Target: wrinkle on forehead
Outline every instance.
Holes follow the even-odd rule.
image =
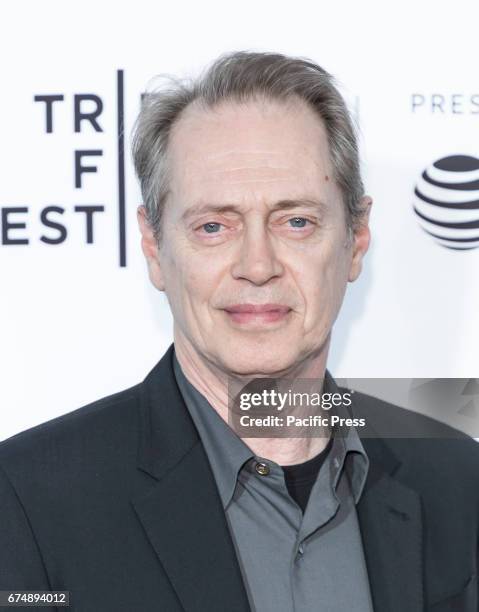
[[[241,185],[243,184],[248,185],[255,184],[282,183],[288,182],[291,180],[286,177],[271,177],[267,178],[253,177],[247,178],[237,178],[237,180],[232,179],[228,180],[228,185]],[[209,178],[203,178],[201,182],[203,185],[214,184],[218,184],[218,180],[213,177]]]
[[[206,179],[208,175],[214,178],[235,179],[244,179],[248,181],[255,178],[262,180],[270,180],[299,179],[303,176],[315,173],[318,178],[332,172],[327,155],[322,152],[319,147],[313,152],[298,148],[284,150],[277,147],[267,151],[257,151],[238,149],[220,152],[216,147],[211,150],[203,150],[201,156],[194,151],[185,151],[180,162],[176,166],[178,176],[189,178],[201,177],[202,181]]]
[[[263,185],[270,184],[288,184],[295,191],[294,187],[318,185],[327,183],[328,178],[321,165],[317,159],[312,159],[308,156],[298,156],[288,164],[284,154],[279,154],[271,157],[268,164],[264,164],[262,160],[253,159],[236,161],[237,155],[231,156],[231,160],[224,158],[219,164],[210,164],[209,160],[187,163],[178,168],[177,176],[183,183],[191,188],[212,185],[218,188],[237,185],[251,186],[253,184]]]
[[[225,167],[203,168],[201,173],[200,168],[190,167],[188,173],[193,179],[197,173],[203,182],[218,180],[222,181],[233,182],[243,181],[246,182],[257,181],[262,182],[273,181],[298,180],[298,172],[297,168],[286,165],[277,166],[273,165],[266,166],[262,165],[257,165],[253,164],[243,164],[233,167],[228,163]]]
[[[299,148],[295,149],[281,150],[277,147],[273,146],[271,149],[262,151],[247,150],[237,147],[236,149],[219,151],[216,149],[203,151],[203,155],[199,159],[194,155],[185,154],[185,159],[193,166],[198,165],[203,166],[206,160],[212,171],[218,169],[231,171],[253,169],[260,169],[289,170],[293,167],[298,167],[306,163],[319,167],[323,165],[326,160],[319,147],[314,151],[309,151]]]
[[[212,151],[209,152],[208,157],[213,161],[224,158],[225,156],[236,155],[244,155],[246,160],[248,160],[252,157],[257,156],[263,156],[265,160],[272,156],[278,156],[277,150],[269,148],[265,149],[261,149],[257,148],[253,149],[242,149],[240,154],[237,148],[232,148],[230,149],[224,149],[218,152]]]

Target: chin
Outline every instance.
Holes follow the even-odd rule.
[[[283,350],[275,343],[271,343],[271,346],[262,345],[260,349],[256,346],[247,346],[237,347],[226,354],[220,354],[220,358],[223,363],[223,367],[229,371],[234,375],[255,376],[274,376],[289,368],[295,364],[298,352],[290,348]]]

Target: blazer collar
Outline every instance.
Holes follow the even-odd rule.
[[[138,467],[158,480],[173,468],[199,441],[198,434],[186,408],[174,375],[173,366],[174,344],[172,343],[161,359],[150,372],[140,386],[140,436],[138,450]]]

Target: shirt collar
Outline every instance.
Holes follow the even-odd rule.
[[[334,488],[336,488],[341,471],[345,468],[348,474],[355,503],[358,503],[364,488],[369,468],[369,459],[356,428],[352,426],[348,427],[344,426],[339,426],[334,429],[334,438],[332,450],[331,468],[335,472],[332,480]],[[326,369],[324,380],[324,388],[325,392],[336,393],[340,393],[340,389],[331,374]],[[338,406],[333,408],[331,412],[336,414],[342,418],[352,418],[351,414],[342,403]]]

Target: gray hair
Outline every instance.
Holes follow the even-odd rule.
[[[185,108],[193,102],[200,102],[206,109],[228,100],[243,102],[257,98],[285,101],[296,98],[303,100],[315,110],[324,122],[327,134],[334,177],[341,191],[346,209],[348,227],[350,236],[361,220],[363,211],[360,204],[364,191],[361,175],[357,139],[354,125],[344,100],[335,85],[333,77],[324,69],[308,59],[291,57],[275,53],[242,51],[221,55],[197,80],[180,80],[169,77],[165,83],[154,91],[143,95],[142,107],[134,128],[132,150],[136,173],[139,179],[148,222],[152,228],[157,241],[161,241],[162,214],[169,187],[167,159],[169,138],[173,125],[177,122]]]

